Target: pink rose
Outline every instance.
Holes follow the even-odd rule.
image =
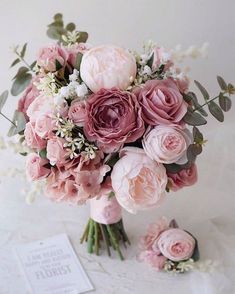
[[[164,198],[167,181],[166,171],[163,165],[152,160],[148,157],[142,149],[134,147],[125,147],[120,153],[120,158],[114,166],[111,176],[112,182],[112,186],[119,204],[131,213],[135,213],[139,210],[147,209],[160,204]]]
[[[180,172],[176,173],[168,173],[169,186],[170,190],[175,191],[176,191],[186,186],[190,186],[195,184],[197,181],[198,176],[197,173],[197,168],[195,164],[192,164],[190,168],[181,170]]]
[[[102,88],[109,89],[115,87],[123,90],[127,89],[134,79],[136,75],[137,68],[135,59],[133,55],[123,48],[110,45],[102,45],[104,46],[94,47],[84,54],[82,59],[81,64],[80,70],[82,79],[85,83],[92,91],[96,93]]]
[[[163,232],[160,236],[158,240],[158,246],[163,256],[173,261],[180,261],[189,259],[193,255],[195,247],[196,242],[194,238],[188,233],[183,230],[177,228],[173,228]]]
[[[63,166],[68,160],[69,156],[68,151],[65,149],[64,144],[66,141],[62,138],[56,137],[56,136],[48,140],[47,145],[47,157],[49,160],[51,165]]]
[[[187,111],[187,104],[184,100],[175,83],[172,79],[169,78],[165,80],[150,80],[145,83],[143,87],[137,87],[134,91],[140,104],[142,108],[144,121],[148,124],[153,125],[165,124],[166,125],[179,124]]]
[[[55,128],[55,121],[51,116],[50,114],[41,114],[36,120],[35,125],[35,129],[34,129],[37,135],[42,138],[47,138],[53,135],[53,131]]]
[[[28,147],[35,149],[41,150],[45,148],[46,146],[46,140],[44,140],[37,135],[35,131],[34,127],[31,122],[28,122],[25,127],[24,134],[26,143]]]
[[[91,95],[87,101],[85,125],[84,126],[84,132],[89,141],[96,141],[99,146],[104,152],[108,153],[116,151],[125,143],[134,142],[143,135],[145,129],[143,120],[141,116],[141,110],[134,94],[128,92],[124,92],[114,88],[109,90],[103,89],[98,92],[98,93]]]
[[[77,43],[72,45],[67,49],[68,51],[69,56],[68,58],[68,62],[74,67],[76,63],[77,54],[80,53],[84,54],[86,52],[91,49],[91,45],[90,45],[86,43]]]
[[[71,119],[74,123],[75,124],[79,126],[83,126],[84,125],[84,121],[86,116],[86,103],[83,99],[81,102],[78,98],[78,100],[73,100],[71,104],[69,109],[68,114],[69,119]]]
[[[27,114],[31,122],[35,122],[38,117],[43,114],[52,114],[54,111],[54,106],[53,99],[43,96],[40,95],[31,103],[27,110]]]
[[[53,46],[45,47],[40,49],[37,58],[37,63],[41,68],[47,72],[55,72],[56,70],[56,60],[60,63],[61,67],[65,65],[68,58],[68,54],[65,49],[61,47],[58,45],[51,45]]]
[[[153,61],[152,68],[153,70],[157,70],[158,69],[160,65],[164,64],[164,70],[168,69],[169,67],[173,65],[173,62],[171,60],[171,54],[168,52],[162,47],[158,47],[156,46],[153,50],[151,54],[152,55],[153,53]]]
[[[28,119],[27,112],[28,108],[31,104],[40,94],[39,90],[37,88],[34,84],[35,80],[36,82],[37,77],[35,78],[33,78],[31,82],[27,88],[26,89],[23,95],[18,102],[18,111],[23,112],[24,116],[25,114],[26,119]]]
[[[158,238],[161,233],[166,230],[169,229],[169,224],[168,220],[164,217],[162,217],[155,223],[153,223],[148,226],[147,230],[147,234],[142,237],[141,236],[139,247],[143,250],[152,250],[156,252],[160,252],[154,247],[155,242]]]
[[[41,158],[38,154],[32,153],[31,153],[27,156],[26,163],[26,174],[28,179],[33,180],[31,181],[38,180],[44,178],[48,176],[50,172],[50,169],[45,167],[46,164],[48,164],[48,161],[45,159]]]
[[[145,250],[140,253],[137,258],[139,262],[144,262],[150,265],[158,271],[163,269],[166,261],[168,259],[164,256],[160,255],[157,253],[151,250]]]
[[[182,129],[178,127],[172,127],[160,125],[147,132],[144,136],[142,141],[143,147],[146,153],[151,159],[161,163],[168,164],[174,163],[183,164],[187,163],[188,159],[187,158],[187,149],[189,145],[194,141],[192,135],[188,129]]]

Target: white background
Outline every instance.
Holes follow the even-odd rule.
[[[18,193],[23,183],[19,180],[6,180],[1,177],[0,194],[0,239],[3,252],[8,246],[17,242],[30,241],[50,236],[54,233],[68,232],[78,252],[83,255],[83,261],[97,288],[97,293],[103,293],[102,289],[108,293],[147,293],[152,285],[162,293],[171,293],[166,277],[160,276],[144,265],[137,264],[134,260],[138,236],[142,233],[147,223],[162,215],[177,218],[182,225],[190,230],[194,227],[205,247],[214,258],[221,258],[228,271],[232,255],[231,248],[234,241],[235,181],[235,158],[234,154],[235,132],[235,106],[226,117],[225,123],[221,124],[210,118],[208,125],[202,129],[208,141],[202,155],[198,160],[199,180],[197,185],[169,195],[167,201],[159,209],[134,216],[126,214],[126,226],[133,243],[132,250],[128,250],[128,259],[123,267],[119,262],[111,261],[104,257],[97,259],[86,255],[84,247],[79,246],[78,240],[88,215],[87,207],[78,208],[52,204],[42,197],[31,208],[25,204],[23,196]],[[46,27],[56,12],[63,12],[66,22],[74,21],[79,29],[88,31],[90,35],[89,42],[94,45],[112,43],[134,49],[140,49],[144,41],[150,39],[167,48],[171,48],[181,43],[184,49],[191,45],[200,45],[205,42],[210,43],[208,59],[187,60],[191,68],[190,77],[201,81],[208,89],[212,95],[217,94],[216,74],[220,74],[228,81],[235,83],[235,1],[201,0],[188,1],[184,0],[141,0],[96,0],[37,1],[27,0],[0,0],[0,37],[1,41],[0,52],[0,92],[10,87],[14,71],[8,68],[14,57],[10,51],[10,45],[29,43],[27,57],[29,61],[33,61],[39,47],[51,42],[46,36]],[[0,294],[25,294],[13,263],[2,253],[4,261],[0,268]],[[0,156],[1,170],[8,165],[20,166],[22,161],[8,152],[3,152]],[[212,242],[212,223],[215,230],[221,229],[221,235],[216,235],[224,245],[221,252],[210,250]],[[180,293],[194,293],[190,286],[190,280],[179,278],[176,283]],[[204,276],[205,285],[200,279],[199,285],[203,285],[200,293],[232,293],[231,290],[212,290]],[[18,99],[10,97],[4,110],[10,117]],[[0,135],[5,134],[9,124],[0,117]],[[109,273],[110,277],[101,275],[100,268]],[[235,276],[232,270],[228,275],[230,279]],[[209,233],[201,233],[204,226]],[[227,286],[228,281],[221,284]],[[200,227],[200,222],[205,224]]]

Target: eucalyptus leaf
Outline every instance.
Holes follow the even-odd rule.
[[[56,71],[59,71],[62,67],[63,69],[63,65],[61,64],[60,63],[56,58],[55,63],[56,67]]]
[[[8,136],[13,136],[20,133],[25,130],[26,121],[25,117],[23,113],[16,110],[13,117],[12,121],[16,124],[16,128],[13,124],[11,127],[8,133]]]
[[[13,80],[22,77],[20,76],[24,76],[29,70],[27,67],[23,66],[19,68],[16,74],[13,78]]]
[[[26,51],[27,47],[27,43],[25,43],[22,48],[21,52],[20,53],[21,58],[24,58]]]
[[[209,94],[205,88],[201,85],[201,83],[195,80],[196,81],[194,81],[196,85],[202,94],[205,100],[209,100]]]
[[[203,135],[200,131],[195,125],[193,128],[193,134],[194,142],[198,144],[201,144],[202,143],[204,138],[203,139]]]
[[[54,18],[55,21],[62,20],[63,18],[63,14],[59,13],[58,13],[56,14],[55,14],[53,18]]]
[[[206,124],[207,122],[205,118],[203,116],[196,112],[194,112],[188,109],[187,113],[186,114],[183,118],[184,122],[190,125],[194,126],[198,126]]]
[[[172,228],[179,228],[179,227],[175,219],[172,219],[169,224],[169,227]]]
[[[47,158],[47,150],[45,149],[39,151],[39,156],[42,158]]]
[[[66,30],[71,32],[75,30],[76,28],[75,24],[73,23],[68,23],[66,26]]]
[[[7,90],[3,92],[0,96],[0,112],[2,111],[3,105],[4,107],[6,100],[7,102],[8,95],[8,91]]]
[[[148,61],[147,62],[147,67],[148,65],[151,69],[152,68],[154,57],[154,53],[152,53],[152,54]]]
[[[222,90],[226,91],[228,87],[226,83],[222,77],[221,76],[217,76],[217,80],[219,85]]]
[[[83,54],[79,52],[76,57],[75,65],[74,68],[78,70],[80,70],[81,61],[83,56]]]
[[[177,163],[168,164],[164,164],[165,168],[166,168],[167,172],[175,174],[173,173],[177,173],[184,169],[186,169],[190,168],[191,164],[191,162],[187,162],[187,163],[183,165],[175,164]]]
[[[225,96],[221,93],[221,95],[219,95],[219,104],[223,111],[226,112],[230,110],[231,109],[232,103],[231,99],[229,97]]]
[[[11,67],[13,67],[18,64],[21,60],[18,58],[14,60],[10,66]]]
[[[187,94],[183,94],[183,97],[186,102],[189,103],[191,102],[195,109],[197,109],[198,112],[200,112],[200,114],[206,117],[208,116],[207,112],[202,108],[198,101],[196,94],[192,92],[188,92]]]
[[[30,66],[31,69],[33,70],[37,63],[37,61],[34,61]]]
[[[88,37],[88,33],[86,32],[79,32],[79,35],[77,41],[79,43],[85,43],[87,41]]]
[[[21,75],[14,80],[11,90],[11,94],[14,96],[16,96],[18,95],[25,90],[28,85],[29,85],[32,78],[32,75],[28,73],[23,74],[25,75]]]
[[[189,162],[195,162],[196,158],[202,151],[202,146],[199,144],[190,144],[187,150],[187,157]]]
[[[219,106],[213,101],[211,101],[208,105],[209,110],[210,112],[218,121],[223,122],[224,120],[224,116],[223,112]]]

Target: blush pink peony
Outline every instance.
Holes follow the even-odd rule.
[[[168,164],[174,163],[183,164],[187,163],[188,159],[187,158],[187,149],[189,145],[194,141],[192,135],[188,129],[182,129],[178,127],[173,127],[160,125],[147,132],[144,136],[142,141],[143,147],[146,153],[151,159],[161,163]]]
[[[101,150],[107,153],[114,152],[120,149],[124,143],[134,142],[143,135],[145,129],[143,120],[141,116],[141,110],[134,94],[128,92],[124,92],[114,88],[109,90],[103,89],[98,92],[98,93],[91,95],[87,101],[85,125],[84,126],[84,132],[89,141],[96,141]]]
[[[53,136],[53,131],[55,128],[55,118],[54,120],[51,114],[42,114],[38,116],[35,122],[35,126],[34,129],[37,135],[42,138],[48,139],[48,138]]]
[[[50,173],[50,169],[45,167],[46,164],[48,164],[48,160],[41,158],[39,155],[34,153],[31,153],[27,156],[26,161],[26,174],[28,179],[34,181],[34,180],[38,180],[47,177]]]
[[[83,99],[81,102],[78,98],[78,100],[73,100],[69,108],[68,115],[69,119],[71,119],[74,123],[75,124],[81,127],[82,125],[83,127],[86,115],[86,103]]]
[[[139,210],[145,209],[159,205],[162,201],[165,195],[165,191],[167,183],[166,171],[163,165],[152,160],[148,157],[142,149],[134,147],[125,147],[120,153],[120,158],[113,168],[111,176],[112,182],[112,186],[119,204],[131,213],[135,213]]]
[[[153,126],[161,124],[166,125],[180,124],[183,118],[187,111],[187,104],[184,100],[176,84],[172,79],[169,78],[165,80],[150,80],[145,83],[143,87],[137,87],[134,91],[140,104],[142,108],[143,114],[143,118],[146,123]]]
[[[160,236],[158,240],[158,246],[163,256],[173,261],[180,261],[189,259],[193,255],[196,243],[195,239],[188,233],[185,231],[177,228],[173,228],[163,232]]]
[[[54,104],[53,99],[50,98],[42,95],[40,95],[31,103],[27,110],[27,114],[31,122],[35,123],[36,120],[40,115],[45,114],[49,114],[51,115],[54,111]]]
[[[56,165],[59,167],[64,165],[68,160],[69,156],[68,152],[64,146],[65,142],[66,142],[65,139],[54,136],[55,137],[50,138],[47,143],[47,157],[49,160],[51,165]]]
[[[136,63],[134,56],[124,49],[120,47],[109,45],[102,45],[104,46],[94,47],[84,54],[82,59],[81,64],[80,70],[82,79],[92,92],[97,93],[101,88],[110,89],[114,87],[123,90],[127,89],[134,79],[136,75],[137,68]]]
[[[38,136],[36,132],[35,133],[35,129],[31,122],[28,122],[25,127],[24,133],[25,139],[27,146],[33,149],[41,150],[45,148],[46,146],[46,140],[45,140]]]
[[[186,186],[190,186],[195,184],[197,181],[198,177],[196,164],[192,164],[190,168],[181,170],[180,172],[176,173],[167,173],[169,182],[169,186],[170,190],[175,191],[176,191]]]

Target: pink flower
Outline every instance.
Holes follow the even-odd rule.
[[[24,134],[26,143],[28,147],[35,149],[41,150],[45,148],[46,146],[46,140],[44,140],[37,135],[35,131],[34,127],[31,122],[28,122],[25,127]]]
[[[84,129],[85,134],[90,141],[96,141],[100,148],[107,153],[113,152],[119,150],[124,143],[133,142],[135,141],[143,135],[145,129],[143,120],[141,116],[141,110],[134,94],[128,92],[124,92],[114,88],[109,90],[103,89],[98,92],[98,93],[91,95],[87,101],[86,114]]]
[[[168,125],[179,124],[187,111],[187,104],[184,100],[175,83],[172,79],[169,78],[165,80],[150,80],[145,83],[143,87],[137,87],[134,91],[140,104],[142,108],[143,114],[143,118],[146,123],[152,125],[156,125],[163,124]]]
[[[36,120],[40,115],[45,114],[52,114],[54,110],[54,108],[53,99],[43,96],[40,95],[31,103],[27,110],[27,114],[31,122],[35,123]]]
[[[134,56],[126,50],[122,48],[110,45],[102,45],[104,46],[94,47],[85,53],[82,58],[80,70],[82,79],[85,83],[92,91],[96,93],[102,88],[109,89],[115,87],[123,90],[127,89],[132,82],[136,75],[136,69],[137,71],[136,62]]]
[[[83,126],[84,125],[84,121],[86,116],[86,103],[83,99],[82,101],[78,100],[73,100],[69,109],[68,114],[69,119],[71,119],[74,123],[75,124],[79,126]]]
[[[52,136],[53,135],[53,131],[55,128],[55,121],[51,116],[50,114],[42,114],[38,116],[35,123],[35,131],[38,136],[42,138],[47,138]]]
[[[72,45],[67,49],[68,51],[69,56],[68,58],[68,62],[74,67],[76,63],[76,60],[78,53],[82,53],[83,54],[91,49],[91,45],[90,45],[86,43],[77,43]]]
[[[169,67],[173,65],[173,62],[171,61],[171,57],[170,53],[166,51],[163,47],[158,47],[156,46],[153,50],[151,54],[152,55],[153,53],[153,60],[152,69],[154,70],[158,69],[160,65],[164,64],[164,70],[168,69]]]
[[[197,181],[198,176],[197,173],[197,168],[195,164],[192,164],[190,168],[181,170],[180,172],[176,173],[168,173],[169,187],[172,191],[176,191],[186,186],[190,186],[195,184]]]
[[[173,228],[163,232],[160,236],[158,240],[158,246],[163,256],[173,261],[180,261],[189,259],[193,254],[195,247],[195,243],[196,245],[195,239],[188,233],[183,230],[177,228]]]
[[[49,160],[51,165],[63,166],[68,160],[69,154],[68,156],[68,151],[64,148],[64,144],[66,141],[62,138],[56,137],[56,136],[48,140],[47,145],[47,157]]]
[[[152,160],[144,153],[143,149],[132,147],[125,147],[120,153],[120,158],[114,166],[111,176],[113,189],[119,204],[131,213],[135,213],[139,210],[147,209],[160,204],[164,198],[167,181],[166,171],[163,165]]]
[[[140,253],[137,258],[140,262],[144,262],[150,265],[158,271],[163,269],[166,261],[168,259],[164,256],[160,255],[157,253],[151,250],[145,250]]]
[[[52,46],[41,48],[38,54],[37,59],[37,63],[41,68],[47,72],[55,72],[56,70],[56,60],[63,66],[65,65],[68,58],[68,54],[65,49],[61,47],[58,45],[52,45]]]
[[[153,223],[148,226],[147,233],[142,238],[141,236],[139,247],[143,250],[152,250],[156,252],[160,252],[159,251],[156,247],[152,247],[155,245],[155,242],[158,238],[161,233],[166,230],[169,229],[169,224],[168,220],[164,217],[162,217],[155,223]]]
[[[178,78],[176,79],[175,80],[176,83],[178,88],[181,93],[187,93],[188,91],[190,81],[189,80],[187,76],[182,72],[181,71],[179,68],[176,68],[176,73],[178,74]]]
[[[23,112],[24,116],[25,114],[26,119],[28,119],[27,112],[28,108],[31,104],[40,94],[39,90],[38,90],[34,84],[35,80],[36,82],[37,77],[34,77],[31,82],[27,88],[26,89],[23,95],[18,102],[18,111]]]
[[[45,167],[44,167],[48,162],[47,160],[42,158],[38,155],[34,153],[30,153],[27,157],[26,162],[26,174],[28,179],[33,180],[31,181],[38,180],[44,178],[48,176],[50,172],[50,169]]]
[[[184,164],[188,162],[187,155],[187,149],[189,145],[193,142],[193,137],[189,130],[185,129],[183,130],[178,127],[172,127],[160,125],[147,132],[144,136],[142,141],[143,147],[146,153],[151,159],[161,163],[168,164],[173,163]]]

